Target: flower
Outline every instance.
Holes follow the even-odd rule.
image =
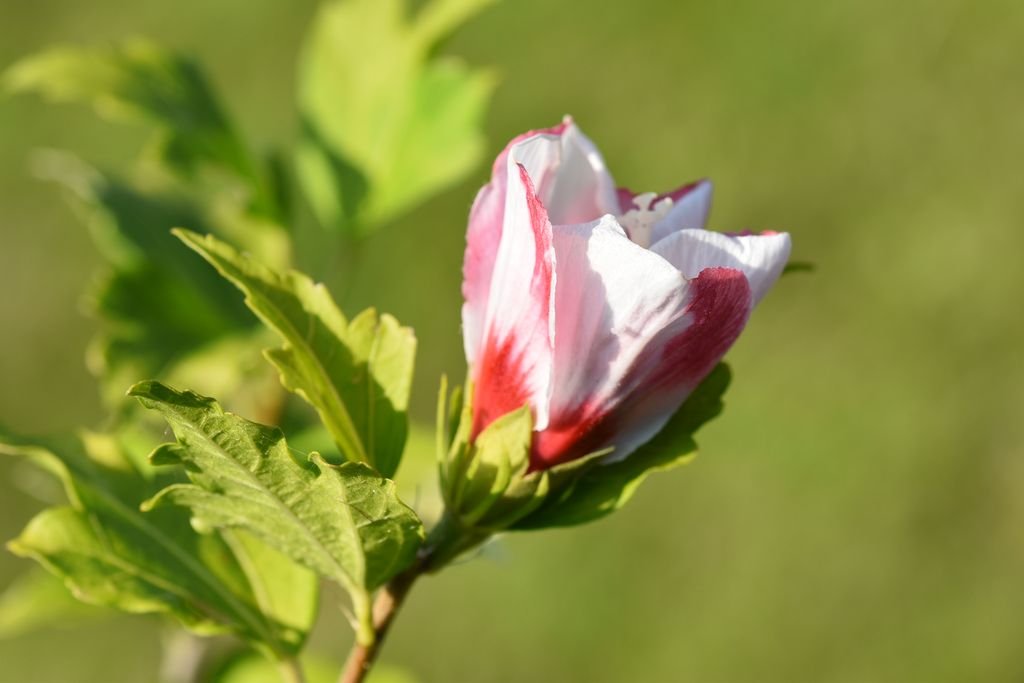
[[[655,435],[730,348],[744,327],[752,309],[780,275],[790,253],[790,238],[786,233],[726,234],[704,230],[712,194],[711,182],[701,180],[665,194],[635,193],[616,187],[596,147],[568,117],[561,125],[515,137],[495,161],[491,181],[480,190],[471,210],[464,263],[463,310],[464,341],[473,393],[471,440],[499,416],[529,404],[535,429],[530,458],[531,471],[541,470],[614,446],[608,460],[620,460]]]

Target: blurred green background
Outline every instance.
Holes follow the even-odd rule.
[[[687,468],[653,478],[623,512],[586,528],[511,536],[482,558],[422,582],[392,634],[384,660],[417,673],[421,681],[893,682],[1024,681],[1024,317],[1021,312],[1024,241],[1024,5],[1006,0],[891,3],[874,0],[703,3],[648,0],[603,4],[506,0],[475,19],[443,48],[476,64],[494,66],[503,79],[486,124],[492,156],[513,134],[572,115],[600,145],[618,182],[639,189],[666,189],[704,175],[717,181],[712,228],[789,230],[797,259],[816,263],[814,274],[788,276],[763,303],[730,358],[736,377],[724,415],[701,433],[702,457]],[[79,299],[99,261],[85,231],[54,188],[31,178],[27,159],[36,147],[70,148],[102,166],[124,167],[146,135],[99,122],[81,107],[56,107],[23,97],[0,102],[0,422],[23,432],[54,432],[97,423],[102,414],[82,353],[96,325],[80,313]],[[295,56],[315,2],[42,0],[5,4],[0,15],[0,66],[55,42],[89,43],[144,34],[193,55],[203,62],[243,132],[264,148],[294,139]],[[349,312],[372,303],[416,328],[420,344],[413,414],[429,420],[439,372],[461,377],[460,268],[466,214],[476,188],[487,178],[487,161],[473,177],[370,238],[344,305]],[[0,681],[127,683],[154,680],[161,630],[156,619],[127,617],[0,640]],[[40,506],[13,482],[20,470],[0,459],[0,538],[11,539]],[[313,648],[338,659],[348,647],[348,629],[329,600]],[[0,589],[29,565],[0,553]]]

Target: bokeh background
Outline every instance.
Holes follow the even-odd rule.
[[[789,230],[797,259],[816,263],[815,273],[787,276],[761,306],[729,358],[736,373],[725,414],[701,433],[702,456],[692,465],[651,479],[624,512],[585,528],[508,537],[499,547],[418,587],[393,633],[384,658],[428,682],[581,681],[856,683],[1024,680],[1024,251],[1024,5],[1009,0],[908,2],[873,0],[702,3],[659,0],[601,3],[506,0],[471,21],[443,50],[497,70],[502,81],[486,123],[492,154],[519,131],[553,123],[569,112],[599,144],[620,184],[663,190],[705,175],[717,181],[712,228]],[[23,432],[49,433],[97,423],[103,414],[82,353],[96,325],[80,313],[79,299],[99,261],[85,231],[54,188],[31,178],[27,160],[35,147],[69,148],[104,167],[124,167],[146,133],[103,124],[81,107],[56,107],[25,97],[0,101],[0,422]],[[194,55],[206,66],[242,130],[262,147],[290,142],[297,127],[293,99],[296,53],[315,2],[40,0],[0,8],[0,66],[55,42],[90,43],[142,34]],[[489,166],[485,161],[474,176],[369,239],[345,305],[350,312],[372,302],[415,327],[421,343],[413,415],[429,420],[439,372],[461,377],[460,264],[466,211]],[[124,617],[32,633],[0,643],[0,681],[129,683],[154,680],[161,630],[156,619]],[[13,538],[40,505],[15,485],[15,464],[0,459],[0,537]],[[331,603],[313,641],[317,652],[340,659],[350,636]],[[0,589],[28,563],[1,553]]]

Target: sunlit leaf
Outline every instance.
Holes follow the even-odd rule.
[[[367,233],[465,176],[477,163],[483,150],[481,123],[495,80],[488,72],[469,69],[459,61],[433,55],[436,44],[491,0],[432,0],[411,18],[405,0],[337,0],[324,4],[315,19],[303,53],[299,74],[299,99],[304,131],[297,157],[298,175],[317,216],[325,226],[354,235]]]
[[[69,502],[68,506],[49,508],[38,514],[9,546],[17,554],[32,558],[63,580],[67,587],[82,601],[135,613],[155,612],[169,614],[197,633],[233,633],[279,656],[289,656],[300,648],[311,623],[315,597],[315,577],[301,569],[287,570],[277,563],[270,581],[285,578],[292,582],[291,611],[261,608],[272,605],[252,579],[255,575],[239,566],[237,557],[218,535],[196,535],[185,512],[174,508],[145,513],[139,510],[140,503],[175,479],[155,470],[140,473],[134,460],[124,454],[120,443],[112,437],[88,433],[80,443],[68,443],[56,449],[0,444],[0,452],[24,457],[62,480]]]
[[[422,540],[423,528],[415,513],[398,499],[393,483],[359,462],[333,466],[314,453],[301,461],[292,455],[279,429],[260,425],[223,411],[214,400],[189,392],[178,392],[156,382],[141,382],[130,391],[145,406],[160,412],[172,427],[178,441],[159,447],[150,458],[157,464],[184,464],[193,483],[168,486],[147,504],[148,509],[170,503],[190,508],[195,523],[203,527],[247,530],[289,557],[349,589],[358,610],[368,594],[411,563]]]
[[[312,404],[347,459],[368,463],[387,477],[397,470],[407,434],[407,406],[412,376],[416,341],[411,329],[403,327],[391,316],[369,309],[348,322],[324,287],[298,272],[276,273],[210,236],[203,237],[186,231],[177,231],[179,237],[245,293],[248,306],[285,340],[284,347],[267,351],[267,357],[280,371],[283,384]]]

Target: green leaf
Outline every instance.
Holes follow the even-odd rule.
[[[463,177],[476,165],[485,146],[480,125],[496,80],[488,72],[471,70],[457,60],[433,56],[438,42],[492,0],[432,0],[410,19],[406,0],[337,0],[325,3],[315,19],[301,58],[299,74],[299,99],[304,132],[297,155],[298,176],[319,220],[326,226],[355,236],[366,234]]]
[[[444,507],[437,481],[437,461],[432,455],[435,442],[435,433],[431,426],[413,419],[409,424],[409,430],[402,458],[402,474],[395,481],[400,499],[414,502],[413,506],[419,516],[427,525],[440,517]],[[294,433],[289,433],[288,442],[291,452],[299,454],[318,451],[323,458],[333,464],[339,464],[346,461],[331,445],[331,436],[324,426],[317,423],[304,429],[299,425]],[[328,445],[327,449],[319,450],[322,445]]]
[[[282,683],[281,669],[264,658],[243,653],[207,680],[211,683]],[[338,675],[338,664],[318,657],[304,657],[302,663],[305,683],[336,683]]]
[[[167,502],[190,508],[194,523],[204,527],[246,530],[299,563],[344,586],[352,595],[357,611],[368,608],[368,594],[413,562],[424,533],[417,515],[396,497],[394,484],[360,463],[332,466],[315,453],[301,463],[293,457],[279,429],[260,425],[223,411],[214,400],[189,392],[178,392],[156,382],[142,382],[129,390],[145,407],[159,411],[172,427],[178,441],[159,447],[150,458],[157,464],[184,464],[193,483],[173,485],[163,490],[145,506],[151,509]]]
[[[208,223],[195,206],[180,196],[145,193],[117,177],[106,175],[65,153],[49,152],[35,157],[36,172],[66,189],[74,199],[74,205],[81,210],[108,268],[87,296],[88,309],[101,320],[101,330],[90,350],[90,368],[104,380],[104,394],[113,405],[123,404],[124,387],[148,376],[168,374],[170,367],[199,348],[228,335],[254,328],[254,322],[232,288],[170,235],[170,228],[180,224],[205,229]]]
[[[530,446],[532,439],[532,413],[527,405],[517,410],[509,413],[496,420],[479,435],[462,473],[456,480],[458,484],[454,495],[455,507],[465,524],[472,525],[478,521],[501,496],[511,483],[513,472],[520,476],[527,466]]]
[[[77,626],[89,620],[101,618],[113,613],[76,600],[56,577],[45,571],[34,569],[16,578],[0,595],[0,639],[12,638],[35,630],[39,628]]]
[[[529,472],[530,453],[533,436],[533,422],[530,407],[524,406],[495,420],[469,445],[466,427],[470,418],[465,414],[449,447],[449,454],[441,460],[441,478],[449,515],[454,515],[459,525],[476,531],[499,531],[530,513],[543,503],[551,488],[548,472]],[[438,428],[443,432],[438,442],[439,449],[449,443],[447,415],[463,408],[454,404],[438,412]],[[447,401],[444,383],[439,401],[443,406]]]
[[[816,271],[817,267],[813,262],[803,261],[790,261],[784,268],[781,275],[788,275],[794,273],[806,272],[807,273],[812,273]]]
[[[218,317],[211,304],[216,298],[203,299],[192,284],[186,285],[177,278],[150,265],[133,271],[109,271],[91,292],[89,307],[100,320],[101,330],[91,343],[88,359],[91,370],[103,380],[104,395],[111,405],[117,406],[123,402],[124,387],[153,374],[172,376],[174,367],[213,343],[236,336],[252,337],[240,331],[252,329],[251,325],[232,325],[229,316]]]
[[[630,498],[646,477],[653,472],[666,470],[688,463],[696,456],[697,448],[693,435],[704,424],[718,415],[723,407],[722,399],[732,377],[727,365],[719,364],[653,439],[621,461],[605,464],[598,458],[578,469],[578,475],[559,493],[553,493],[539,509],[514,524],[513,528],[530,529],[581,524],[600,518],[622,507]],[[551,472],[553,478],[559,478],[555,467]]]
[[[218,102],[204,75],[195,63],[146,41],[136,40],[112,46],[94,47],[56,47],[18,61],[3,75],[4,85],[13,92],[36,92],[53,101],[90,103],[100,116],[116,121],[140,122],[156,126],[159,132],[156,147],[159,159],[172,171],[188,179],[207,166],[234,176],[249,187],[258,206],[258,213],[267,214],[271,208],[256,166]]]
[[[368,463],[387,477],[397,471],[407,434],[407,407],[417,343],[411,329],[403,327],[391,316],[368,309],[348,323],[324,286],[295,271],[277,274],[212,237],[179,230],[177,236],[211,263],[225,277],[245,293],[248,307],[283,338],[284,345],[265,354],[280,372],[282,383],[314,406],[346,459]]]
[[[295,592],[294,613],[286,615],[260,609],[261,602],[227,545],[217,535],[197,536],[183,510],[170,509],[144,514],[138,509],[141,502],[174,479],[153,470],[141,473],[116,439],[107,435],[86,434],[81,442],[65,444],[56,449],[0,444],[0,452],[23,457],[58,477],[63,482],[70,505],[43,510],[9,546],[16,554],[32,558],[61,579],[80,601],[135,613],[154,612],[169,614],[197,633],[234,633],[278,657],[290,656],[300,649],[311,623],[310,608],[298,609],[299,600],[314,602],[312,576],[286,573]]]
[[[314,572],[289,558],[258,538],[241,530],[235,531],[224,530],[219,534],[232,553],[225,568],[230,571],[237,565],[245,586],[251,593],[262,614],[274,623],[279,624],[298,633],[307,634],[316,620],[319,598],[319,578]]]

